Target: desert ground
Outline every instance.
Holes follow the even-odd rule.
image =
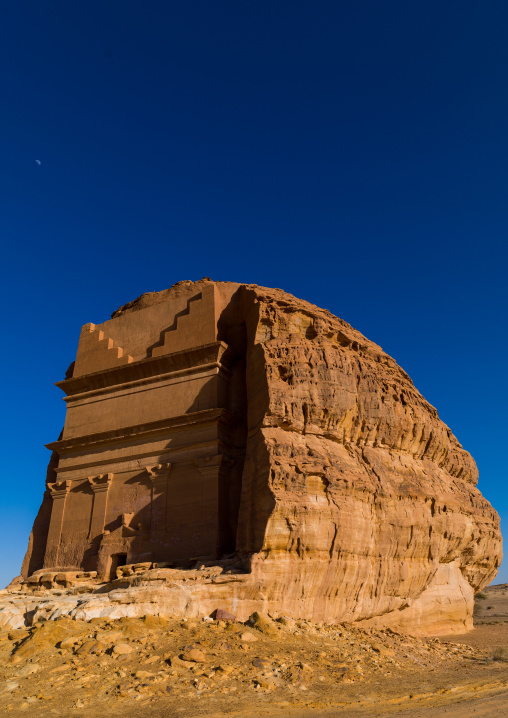
[[[413,638],[387,630],[365,630],[349,625],[328,626],[283,618],[276,620],[257,614],[247,624],[223,620],[183,621],[150,616],[142,618],[96,619],[84,623],[67,618],[39,623],[31,628],[0,632],[0,705],[3,716],[34,715],[51,718],[73,715],[91,718],[122,716],[126,718],[218,716],[315,718],[398,716],[402,718],[506,717],[508,713],[508,584],[486,588],[476,599],[475,629],[467,634],[425,639]]]

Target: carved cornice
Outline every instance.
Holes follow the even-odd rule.
[[[108,491],[113,479],[113,473],[109,473],[105,474],[100,474],[94,477],[88,477],[88,482],[94,494],[106,491]]]
[[[189,413],[166,419],[108,431],[86,435],[70,439],[65,439],[50,443],[45,446],[50,450],[55,451],[60,455],[73,452],[82,449],[88,449],[95,446],[110,445],[132,439],[143,439],[162,434],[166,435],[170,431],[179,431],[218,421],[222,424],[229,425],[234,425],[238,420],[237,416],[226,410],[218,408]]]
[[[147,358],[118,367],[67,379],[55,383],[69,397],[106,389],[133,382],[152,381],[157,378],[181,372],[185,372],[197,369],[202,369],[208,365],[220,366],[227,370],[233,357],[224,342],[216,342],[171,354]]]

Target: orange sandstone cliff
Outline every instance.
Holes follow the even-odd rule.
[[[61,438],[53,444],[44,500],[33,530],[22,571],[28,587],[49,580],[49,588],[71,572],[93,578],[89,594],[67,610],[76,617],[125,615],[125,604],[139,604],[138,614],[204,615],[221,606],[243,619],[255,610],[321,621],[386,626],[421,635],[461,631],[472,627],[473,593],[493,581],[502,556],[498,515],[477,489],[478,472],[474,461],[393,359],[344,321],[281,290],[207,280],[180,283],[165,291],[144,295],[116,311],[108,322],[83,326],[75,363],[59,386],[66,392],[67,416]]]

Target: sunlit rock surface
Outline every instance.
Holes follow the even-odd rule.
[[[179,283],[167,291],[145,295],[118,310],[108,322],[83,326],[75,364],[60,386],[67,394],[67,419],[61,438],[50,446],[54,453],[48,472],[48,489],[31,537],[22,572],[26,580],[19,591],[31,594],[31,616],[68,613],[78,618],[159,613],[176,616],[201,616],[221,607],[244,619],[255,611],[328,622],[357,622],[424,635],[460,631],[472,627],[473,594],[494,579],[502,555],[498,515],[476,488],[478,475],[475,463],[395,361],[348,324],[327,312],[277,289],[203,280]],[[10,614],[2,597],[0,624]]]

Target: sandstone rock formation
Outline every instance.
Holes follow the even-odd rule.
[[[66,392],[67,416],[61,438],[53,444],[44,500],[35,523],[22,571],[25,591],[48,589],[87,584],[52,613],[82,617],[158,614],[200,616],[220,607],[244,619],[256,610],[312,620],[397,628],[416,634],[446,633],[472,627],[473,593],[493,580],[502,555],[498,515],[477,489],[477,466],[395,361],[344,321],[281,290],[207,280],[179,283],[167,291],[146,294],[118,310],[107,323],[83,326],[75,363],[59,386]]]

